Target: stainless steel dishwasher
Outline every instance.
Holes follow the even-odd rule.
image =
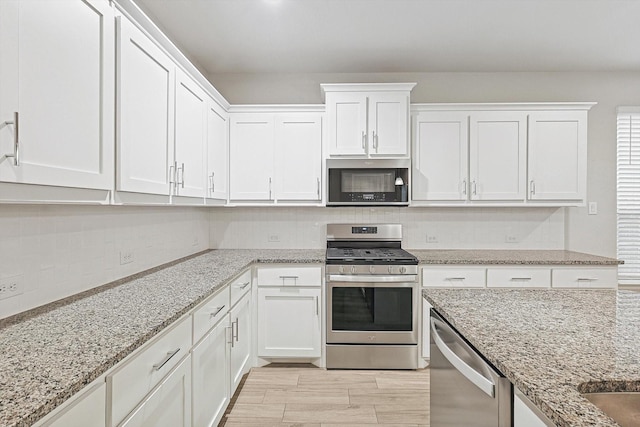
[[[431,358],[430,363],[430,403],[431,427],[510,427],[512,423],[512,386],[509,380],[496,370],[447,323],[433,308],[430,317],[431,336],[430,341]]]

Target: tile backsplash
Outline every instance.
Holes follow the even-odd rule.
[[[216,208],[211,211],[210,243],[212,248],[325,248],[326,223],[401,223],[403,227],[403,244],[405,248],[430,249],[564,249],[564,228],[565,214],[563,208],[395,208],[348,207],[332,208],[302,207],[286,208],[236,207],[232,208]]]
[[[210,211],[206,209],[189,207],[68,206],[50,205],[0,205],[0,283],[17,283],[24,293],[0,300],[0,319],[8,316],[112,281],[209,248],[209,233]]]

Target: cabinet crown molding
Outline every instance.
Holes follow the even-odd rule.
[[[231,105],[228,110],[229,113],[298,113],[296,112],[305,113],[325,113],[325,104],[239,104],[237,105]]]
[[[504,103],[414,103],[410,104],[410,110],[412,113],[426,111],[525,111],[548,110],[561,110],[588,111],[598,102],[520,102],[516,103],[506,102]]]
[[[410,83],[350,83],[322,84],[320,85],[324,93],[329,92],[357,92],[361,91],[366,92],[372,92],[405,91],[411,91],[418,83],[412,82]]]

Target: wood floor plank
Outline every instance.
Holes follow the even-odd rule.
[[[264,397],[263,403],[297,403],[320,404],[350,404],[349,390],[309,390],[293,389],[291,390],[266,390]]]
[[[262,421],[266,423],[277,423],[282,422],[285,409],[285,404],[248,404],[236,403],[229,414],[227,416],[227,423],[232,420],[236,422],[253,423],[258,423]]]
[[[383,423],[419,424],[429,424],[429,408],[422,408],[411,405],[404,406],[397,404],[382,404],[380,405],[374,405],[378,422]]]
[[[375,404],[373,405],[386,404],[393,405],[397,404],[405,406],[414,406],[421,408],[429,405],[429,395],[424,390],[416,389],[407,389],[393,388],[391,389],[349,389],[349,402],[352,404]]]
[[[326,404],[286,404],[283,421],[285,422],[306,423],[310,422],[331,423],[339,422],[352,424],[354,423],[373,424],[377,423],[376,413],[373,405],[348,405]]]

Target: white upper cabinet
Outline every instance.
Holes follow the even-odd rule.
[[[178,69],[176,73],[175,94],[175,177],[174,196],[205,197],[206,169],[207,113],[209,99],[204,90],[182,71]]]
[[[275,122],[276,132],[275,156],[276,172],[276,190],[275,197],[279,200],[312,200],[321,201],[321,162],[322,124],[320,114],[289,114],[276,116]]]
[[[230,129],[230,200],[273,200],[273,176],[274,120],[273,115],[263,114],[243,114],[232,117]]]
[[[363,85],[343,84],[325,84],[321,85],[326,94],[326,101],[328,128],[327,146],[329,156],[376,157],[409,158],[408,130],[409,126],[409,94],[415,83],[402,83],[400,84],[367,84]]]
[[[320,202],[322,193],[321,167],[322,163],[322,117],[320,113],[306,112],[232,112],[230,122],[230,164],[230,201],[249,202],[299,203]]]
[[[526,112],[510,112],[506,111],[494,112],[474,112],[470,119],[470,199],[477,201],[523,201],[525,197],[527,116]]]
[[[439,201],[463,201],[467,199],[468,179],[467,175],[468,165],[468,127],[469,115],[465,112],[423,112],[414,116],[413,123],[414,155],[413,161],[412,190],[412,200]]]
[[[0,122],[5,124],[0,129],[0,181],[105,190],[113,189],[114,139],[113,131],[114,109],[114,14],[107,0],[36,1],[1,0],[0,5]]]
[[[207,199],[227,200],[228,146],[229,124],[228,113],[214,101],[210,100],[207,110],[207,191],[206,195]]]
[[[171,192],[171,182],[173,178],[174,134],[174,84],[175,66],[171,59],[165,54],[145,35],[124,17],[118,17],[117,22],[118,45],[117,72],[118,77],[117,94],[118,103],[117,138],[117,154],[118,164],[116,189],[120,191],[163,195],[167,196],[166,203]]]
[[[557,200],[572,200],[583,201],[586,196],[587,138],[587,111],[541,111],[530,113],[529,121],[528,168],[529,173],[528,192],[531,201]]]

